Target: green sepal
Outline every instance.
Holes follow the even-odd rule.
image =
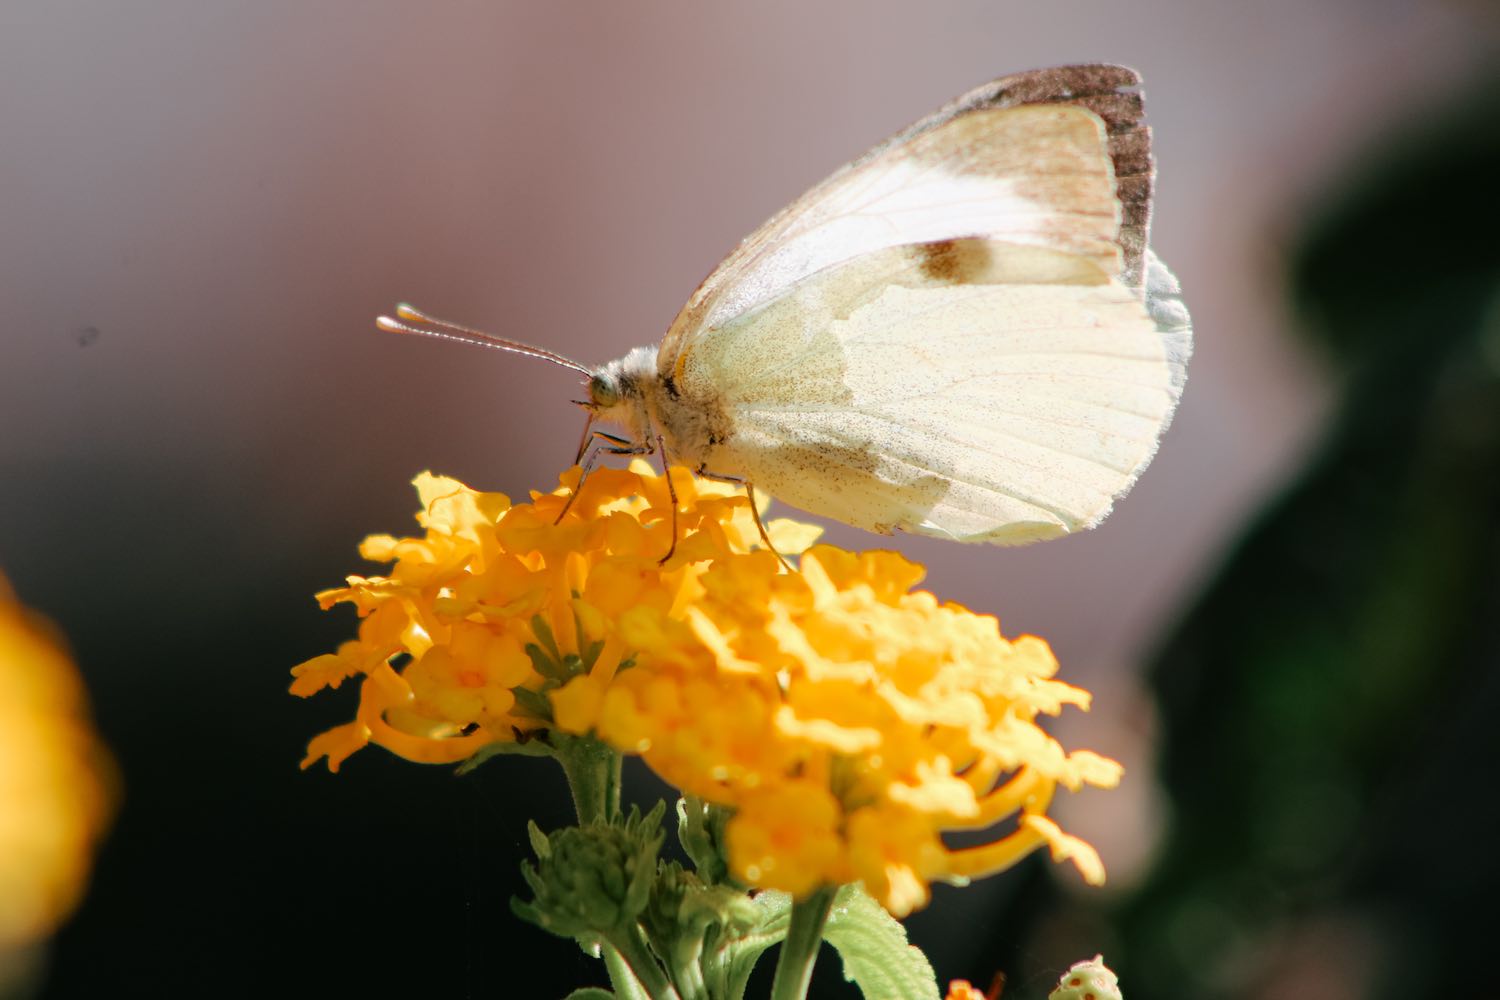
[[[581,667],[580,672],[587,672],[592,669],[605,644],[604,640],[600,639],[589,642],[583,641],[587,634],[582,618],[578,611],[577,606],[573,605],[572,614],[575,625],[575,634],[580,638],[581,652],[580,663]],[[580,595],[575,591],[573,596],[576,600]]]
[[[733,812],[722,806],[714,805],[694,796],[685,796],[677,802],[678,824],[678,839],[693,864],[699,878],[709,884],[737,884],[730,876],[726,850],[725,827]]]
[[[518,687],[510,689],[515,698],[513,714],[522,717],[530,717],[550,724],[554,721],[551,703],[545,692],[556,686],[547,684],[541,692],[523,687]]]
[[[549,860],[552,852],[549,838],[534,821],[528,820],[527,827],[528,838],[534,853],[539,860]]]
[[[563,1000],[616,1000],[615,994],[605,989],[597,987],[584,987],[573,991]]]
[[[530,622],[532,630],[541,646],[553,663],[560,663],[563,659],[550,625],[542,615],[536,613]]]
[[[523,648],[530,658],[536,672],[543,677],[546,685],[555,686],[559,685],[567,679],[568,674],[564,665],[560,659],[553,659],[542,647],[535,643],[527,643]]]
[[[538,689],[533,689],[522,686],[511,689],[516,701],[513,711],[515,715],[550,723],[555,721],[549,694],[576,677],[586,675],[592,668],[604,646],[602,639],[584,644],[582,653],[561,653],[549,623],[540,615],[534,615],[531,621],[531,628],[538,641],[525,644],[524,649],[531,661],[534,671],[544,680]],[[581,620],[578,624],[580,638],[584,635]]]

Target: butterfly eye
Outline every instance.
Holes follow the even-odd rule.
[[[613,380],[606,379],[600,375],[596,374],[590,378],[588,385],[590,400],[594,406],[605,409],[615,406],[620,400],[620,394],[617,386]]]

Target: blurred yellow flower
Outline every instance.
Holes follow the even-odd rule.
[[[95,849],[108,819],[112,802],[107,779],[112,769],[90,721],[83,686],[75,667],[50,628],[17,603],[4,579],[0,577],[0,952],[24,946],[46,936],[75,908],[83,893]]]
[[[1092,847],[1064,833],[1044,815],[1056,787],[1113,786],[1120,765],[1087,751],[1067,753],[1035,723],[1038,715],[1088,705],[1088,693],[1053,679],[1058,666],[1044,640],[1002,638],[997,621],[914,590],[924,570],[893,552],[855,553],[813,543],[818,529],[784,520],[767,526],[778,551],[801,555],[799,572],[786,572],[776,555],[762,548],[747,497],[674,469],[680,542],[664,565],[673,527],[665,480],[640,462],[629,470],[596,471],[564,518],[554,525],[579,474],[571,470],[558,491],[519,505],[427,473],[417,479],[424,538],[367,538],[363,554],[396,563],[388,577],[350,577],[347,586],[318,595],[323,607],[352,602],[363,618],[357,639],[295,668],[294,692],[303,695],[363,675],[357,720],[314,739],[304,766],[326,756],[331,768],[371,741],[418,762],[460,761],[486,745],[548,730],[594,736],[644,761],[680,790],[735,810],[727,832],[731,867],[745,883],[802,895],[821,885],[859,882],[899,916],[925,904],[932,880],[960,881],[1002,870],[1044,844],[1096,883],[1104,872]],[[949,848],[944,832],[995,828],[1010,825],[976,847]]]

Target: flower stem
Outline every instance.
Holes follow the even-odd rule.
[[[565,773],[580,825],[586,825],[597,820],[612,820],[619,814],[622,756],[604,743],[586,737],[569,739],[559,745],[556,756]]]
[[[814,965],[822,940],[822,934],[836,891],[835,886],[823,886],[793,904],[786,937],[781,946],[770,1000],[805,1000]]]
[[[651,1000],[632,971],[630,966],[615,948],[605,943],[601,948],[602,957],[606,965],[615,997],[619,1000]]]
[[[638,931],[630,931],[625,933],[611,934],[607,939],[606,953],[613,952],[622,960],[633,982],[644,988],[645,994],[653,1000],[681,1000],[662,968],[645,944]],[[612,979],[616,978],[611,965]]]
[[[671,968],[672,979],[684,1000],[705,1000],[711,996],[699,962],[695,956],[683,956],[681,959],[673,962]]]

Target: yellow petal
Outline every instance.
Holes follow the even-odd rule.
[[[370,735],[369,729],[357,720],[324,732],[309,742],[307,752],[299,767],[305,770],[326,756],[330,772],[337,772],[343,761],[355,752],[368,744]]]
[[[552,693],[551,700],[555,721],[558,727],[565,732],[580,735],[590,732],[597,725],[602,711],[606,685],[592,676],[580,676],[571,680],[561,688]]]
[[[773,546],[777,551],[785,555],[800,554],[817,542],[824,532],[822,526],[782,518],[772,520],[766,523],[766,530]]]
[[[1037,814],[1026,814],[1021,821],[1024,826],[1039,833],[1047,842],[1054,862],[1072,861],[1089,885],[1103,885],[1106,877],[1105,869],[1097,852],[1092,846],[1080,838],[1064,833],[1057,824],[1045,816]]]

